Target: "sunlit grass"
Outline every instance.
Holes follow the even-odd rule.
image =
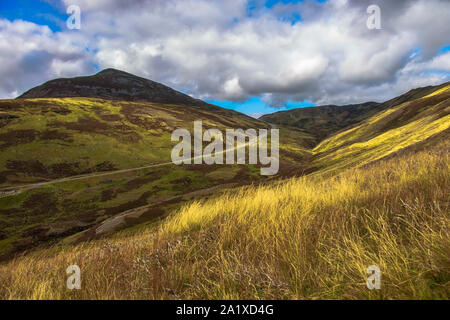
[[[381,112],[358,125],[335,135],[323,141],[313,149],[315,158],[309,166],[321,172],[339,172],[344,169],[363,165],[382,158],[400,150],[410,147],[431,137],[450,129],[450,107],[448,103],[449,95],[446,91],[439,90],[427,97],[407,102]]]
[[[72,246],[65,245],[30,253],[0,266],[0,297],[6,299],[207,299],[338,299],[448,299],[450,286],[449,188],[450,182],[448,142],[444,142],[430,150],[406,154],[359,169],[352,169],[330,178],[318,176],[293,179],[268,186],[243,188],[206,201],[192,203],[182,208],[159,226],[116,234],[113,238]],[[67,291],[65,269],[72,264],[80,265],[82,272],[82,289],[74,292]],[[382,271],[382,288],[378,291],[369,291],[366,286],[366,268],[371,265],[378,265]]]
[[[425,98],[431,97],[442,93],[450,91],[450,85],[445,87],[438,90],[437,90],[429,95],[428,94]]]

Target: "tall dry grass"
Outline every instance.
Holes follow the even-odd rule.
[[[264,187],[247,187],[204,202],[194,202],[181,209],[155,230],[142,230],[133,234],[123,232],[112,238],[74,246],[61,246],[39,251],[20,257],[0,266],[0,298],[7,299],[232,299],[448,299],[450,286],[449,186],[450,179],[448,141],[430,150],[407,154],[373,164],[364,168],[349,170],[331,178],[306,177]],[[82,289],[73,292],[66,289],[66,268],[73,264],[80,265],[82,272]],[[378,265],[382,272],[382,290],[369,291],[366,286],[366,268],[371,265]]]

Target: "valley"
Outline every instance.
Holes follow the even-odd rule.
[[[450,84],[416,89],[383,103],[371,102],[347,106],[323,106],[279,112],[256,119],[197,100],[160,84],[112,68],[92,76],[54,80],[30,90],[17,99],[0,101],[0,294],[3,298],[118,299],[269,299],[334,298],[342,295],[349,298],[377,298],[376,293],[363,292],[357,279],[366,264],[375,261],[390,271],[386,276],[392,284],[384,294],[390,298],[408,298],[445,297],[448,293],[448,256],[445,251],[449,244],[448,190],[449,182]],[[202,120],[204,129],[279,129],[280,155],[278,176],[260,175],[261,166],[252,164],[173,165],[170,154],[177,143],[171,140],[171,133],[180,127],[194,133],[194,121]],[[81,293],[67,293],[52,277],[70,261],[78,261],[87,274],[89,287]],[[56,265],[32,284],[32,272],[47,269]],[[107,291],[96,291],[105,279],[109,283]],[[110,270],[102,281],[99,277],[100,270]],[[37,266],[33,271],[24,268],[30,262]],[[395,287],[406,281],[408,285],[401,291]]]

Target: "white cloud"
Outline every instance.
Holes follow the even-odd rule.
[[[75,44],[67,37],[60,34],[55,34],[46,26],[40,26],[29,22],[18,20],[11,22],[4,19],[0,19],[0,55],[2,59],[0,66],[0,96],[4,98],[13,98],[24,91],[45,81],[55,77],[71,76],[91,71],[89,57],[79,45]]]
[[[449,72],[449,55],[436,53],[441,46],[448,45],[449,28],[446,17],[450,16],[450,2],[441,0],[409,0],[401,1],[371,0],[356,1],[330,0],[324,4],[309,0],[295,4],[278,4],[272,10],[262,7],[256,8],[249,18],[247,0],[218,1],[200,0],[139,0],[132,2],[113,0],[90,1],[86,0],[63,0],[67,4],[78,4],[82,10],[82,29],[76,32],[65,30],[55,34],[48,28],[20,21],[10,22],[0,19],[0,54],[7,63],[0,67],[0,76],[14,74],[9,81],[0,81],[0,95],[5,97],[57,76],[79,75],[91,72],[93,62],[103,68],[114,67],[161,82],[203,99],[243,100],[256,94],[276,105],[282,105],[287,100],[309,100],[316,103],[348,103],[366,100],[384,100],[420,84],[427,85],[450,80],[449,75],[441,72]],[[370,30],[366,29],[367,5],[378,2],[382,10],[383,30]],[[293,25],[284,18],[299,12],[303,20]],[[33,59],[38,59],[43,68],[34,70],[24,69],[24,65],[33,65]],[[411,57],[411,51],[422,48],[421,54]]]

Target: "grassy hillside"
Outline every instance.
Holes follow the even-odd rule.
[[[193,106],[138,102],[113,101],[89,98],[67,98],[63,99],[24,99],[0,101],[0,189],[56,180],[67,177],[108,172],[170,162],[170,153],[175,143],[171,143],[171,132],[177,128],[192,128],[194,120],[203,120],[204,127],[227,128],[267,128],[267,124],[236,112],[209,105]],[[4,191],[0,194],[0,257],[41,244],[50,243],[58,239],[90,228],[113,216],[132,209],[143,208],[143,213],[140,217],[124,224],[131,225],[164,216],[174,204],[186,201],[181,195],[221,185],[240,185],[263,179],[255,166],[227,166],[225,175],[223,166],[166,166],[119,173],[22,189],[18,189],[19,193],[10,195]]]
[[[164,217],[184,202],[218,193],[227,188],[264,181],[257,167],[252,165],[232,166],[180,166],[170,165],[124,172],[120,171],[171,161],[170,154],[175,143],[171,142],[171,132],[178,128],[192,129],[194,120],[202,120],[204,128],[218,128],[222,130],[229,128],[270,128],[269,124],[233,111],[205,104],[191,106],[155,103],[108,100],[93,98],[45,98],[37,99],[0,100],[0,225],[0,259],[10,258],[12,254],[37,246],[54,243],[68,236],[74,241],[90,239],[99,235],[95,230],[107,224],[119,214],[125,214],[127,218],[107,229],[108,233],[138,224],[149,223]],[[280,128],[280,152],[282,159],[280,166],[280,177],[302,175],[311,157],[312,137],[300,131]],[[41,186],[32,184],[55,182]],[[19,188],[24,185],[32,185],[28,188]],[[16,188],[18,193],[9,193]],[[74,180],[63,180],[75,176]]]
[[[432,94],[394,106],[371,117],[357,125],[341,132],[323,141],[313,149],[314,159],[310,165],[310,170],[331,171],[338,171],[346,168],[365,164],[387,156],[398,151],[415,145],[435,136],[444,134],[450,130],[450,84],[445,87],[438,89]]]
[[[195,201],[185,206],[159,226],[141,228],[117,234],[111,238],[73,246],[63,245],[35,252],[0,265],[0,297],[6,299],[278,299],[381,299],[449,299],[450,263],[448,253],[450,238],[448,196],[450,181],[448,139],[438,144],[417,153],[412,151],[359,169],[351,169],[333,177],[312,176],[295,179],[264,187],[247,187],[209,200]],[[82,290],[70,293],[65,287],[65,268],[75,263],[82,268]],[[365,284],[367,267],[376,264],[382,270],[382,286],[380,291],[368,291]]]
[[[170,161],[170,153],[173,146],[170,137],[173,130],[177,128],[192,128],[193,121],[202,119],[205,127],[230,128],[256,128],[267,127],[267,124],[238,113],[212,106],[208,109],[195,107],[144,103],[123,102],[83,98],[6,100],[0,101],[0,112],[2,119],[0,130],[0,183],[7,184],[21,183],[42,178],[53,178],[85,173],[143,166],[153,163]]]
[[[421,98],[448,86],[448,83],[443,85],[426,87],[412,90],[407,93],[383,103],[370,102],[361,104],[342,106],[324,106],[305,108],[301,108],[264,115],[260,119],[277,125],[294,127],[303,131],[315,137],[317,143],[350,126],[356,125],[382,111],[406,102],[415,100]]]
[[[286,124],[270,124],[280,129],[280,178],[302,176],[298,178],[263,180],[256,166],[167,166],[115,173],[110,176],[96,176],[28,189],[13,195],[0,195],[0,257],[40,245],[38,249],[0,263],[0,298],[19,299],[276,299],[358,299],[448,299],[450,292],[450,229],[449,210],[450,84],[415,90],[384,104],[383,110],[364,113],[363,120],[344,129],[332,128],[340,131],[320,142],[318,134]],[[194,120],[202,119],[206,127],[229,128],[269,127],[268,123],[215,107],[166,105],[155,103],[115,101],[81,98],[0,101],[0,138],[3,187],[76,175],[130,168],[167,160],[171,152],[170,133],[176,127],[190,128]],[[66,268],[74,263],[82,268],[82,291],[70,292],[65,289]],[[365,285],[367,267],[376,264],[382,269],[382,291],[368,291]]]
[[[272,114],[262,116],[260,119],[277,125],[281,125],[296,128],[314,136],[317,143],[343,128],[359,122],[367,117],[369,112],[372,114],[378,110],[378,103],[366,103],[366,104],[343,106],[326,106],[303,108],[279,112]]]

